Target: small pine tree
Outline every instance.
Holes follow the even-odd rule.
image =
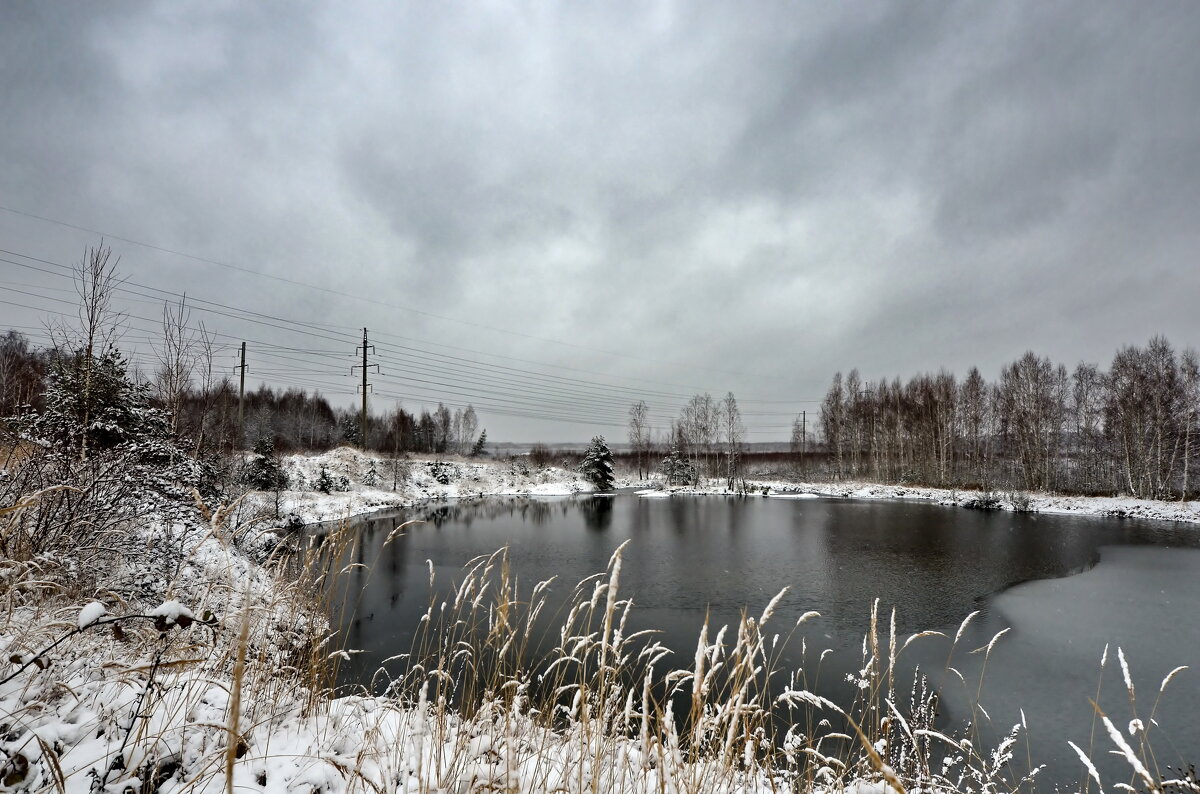
[[[592,483],[598,490],[610,490],[614,486],[615,478],[613,467],[614,463],[612,454],[607,445],[603,436],[597,436],[592,439],[591,443],[585,453],[584,459],[580,467],[580,471],[588,481]]]
[[[368,471],[365,474],[362,481],[365,486],[373,488],[378,486],[381,480],[376,465],[375,459],[373,457],[370,462]]]
[[[246,483],[257,490],[266,491],[275,491],[286,490],[288,483],[288,478],[275,451],[273,439],[269,436],[261,436],[255,443],[253,451],[257,457],[247,464],[244,476]]]
[[[320,467],[318,476],[315,485],[316,490],[321,492],[327,494],[336,489],[336,483],[325,465],[323,463]]]
[[[484,429],[470,451],[470,457],[474,458],[486,455],[487,431]]]

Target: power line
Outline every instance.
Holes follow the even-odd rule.
[[[375,299],[276,275],[169,248],[90,228],[64,221],[0,205],[0,210],[13,214],[115,240],[164,253],[292,285],[371,304],[489,331],[606,355],[653,364],[664,364],[710,372],[717,374],[744,377],[746,373],[730,372],[701,367],[695,367],[678,362],[663,362],[619,352],[602,349],[487,325]]]
[[[437,394],[394,394],[395,398],[419,400],[423,402],[447,401],[447,394],[469,399],[481,409],[500,415],[609,426],[624,426],[629,397],[655,397],[668,403],[685,399],[686,395],[549,374],[425,350],[411,346],[383,344],[394,356],[380,356],[378,360],[402,367],[405,374],[396,378],[384,377],[382,382],[403,388],[405,384],[440,388]],[[330,324],[314,324],[273,316],[127,281],[128,286],[119,287],[121,294],[149,298],[157,303],[158,298],[128,287],[136,287],[186,300],[195,309],[244,322],[248,322],[328,341],[341,341],[346,335],[327,329],[343,327]],[[256,341],[262,348],[255,355],[310,366],[345,361],[345,355],[336,351]],[[293,376],[332,374],[323,369],[291,371],[261,371],[273,381],[308,386],[318,383]],[[74,308],[76,301],[20,290],[10,291]],[[769,433],[789,426],[747,422],[749,433]],[[61,278],[68,275],[0,257],[2,261]],[[2,253],[29,259],[64,271],[68,266],[1,249]],[[129,321],[128,327],[148,335],[135,338],[152,344],[157,330],[138,327]],[[69,314],[43,307],[0,301],[7,305],[29,308],[64,317]],[[746,412],[747,417],[791,416],[791,412]],[[319,383],[332,393],[347,394],[341,384]],[[757,401],[744,398],[743,403],[794,404],[802,401]],[[655,410],[651,416],[665,424],[673,415]],[[156,324],[158,320],[127,313],[123,317]],[[68,290],[40,285],[27,285],[36,289],[62,293]],[[239,339],[223,332],[209,332],[212,337]],[[484,352],[463,350],[481,355],[512,359]],[[232,345],[221,345],[220,350],[230,350]],[[245,375],[241,364],[233,368]],[[416,377],[409,373],[433,376],[428,378]],[[189,331],[201,330],[187,324]],[[383,334],[408,341],[405,337]]]
[[[403,345],[384,345],[385,349],[391,348],[400,356],[410,359],[415,358],[444,367],[449,366],[448,362],[472,368],[481,368],[514,374],[546,383],[560,382],[569,386],[581,386],[592,390],[597,389],[615,394],[623,392],[630,398],[688,399],[687,395],[610,384],[537,372],[428,351]],[[296,332],[332,341],[341,341],[336,337],[311,331],[312,324],[264,314],[228,305],[187,296],[154,287],[128,282],[135,286],[188,300],[199,310],[292,332]],[[67,266],[0,248],[0,253],[6,253],[31,259],[65,270],[70,270]],[[763,403],[790,404],[785,401],[757,401],[751,398],[743,398],[744,403]],[[65,274],[55,273],[21,263],[11,263],[65,277]],[[230,311],[220,311],[206,308],[204,304],[221,307]],[[253,317],[264,317],[277,322],[266,322]],[[584,396],[595,400],[596,394],[589,392]],[[380,358],[387,363],[399,363],[392,359]],[[121,288],[126,292],[139,295],[145,294]],[[791,412],[780,412],[772,415],[790,415]],[[489,382],[496,383],[496,377],[489,376]],[[277,323],[284,323],[300,328],[291,328]],[[794,404],[806,401],[790,401]],[[403,366],[410,366],[407,361]]]

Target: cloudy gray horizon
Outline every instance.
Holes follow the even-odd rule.
[[[17,4],[0,5],[0,101],[5,125],[0,141],[0,327],[19,327],[34,337],[51,312],[69,311],[70,285],[54,265],[71,265],[104,232],[130,283],[142,286],[120,298],[127,314],[153,319],[162,310],[159,289],[189,295],[193,320],[222,335],[221,366],[231,374],[237,340],[249,339],[250,381],[318,388],[339,405],[354,405],[353,350],[365,325],[378,347],[374,410],[474,403],[492,440],[579,441],[599,432],[620,440],[628,403],[642,393],[661,430],[693,391],[737,394],[754,441],[786,440],[793,415],[805,409],[811,419],[834,371],[856,368],[869,380],[978,365],[988,379],[1029,348],[1067,365],[1109,362],[1118,348],[1164,334],[1179,348],[1200,345],[1197,207],[1200,203],[1200,5],[1191,2],[415,4],[217,3]],[[140,366],[150,366],[149,321],[133,320],[123,342]]]

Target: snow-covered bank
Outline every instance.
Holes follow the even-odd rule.
[[[446,458],[415,458],[396,461],[345,447],[340,447],[328,452],[309,455],[290,455],[283,458],[283,467],[288,476],[290,489],[279,493],[278,514],[285,519],[292,516],[304,523],[335,520],[378,510],[405,508],[428,501],[486,496],[559,496],[593,492],[595,488],[578,472],[556,467],[539,467],[521,460],[499,461]],[[258,492],[248,497],[246,507],[260,511],[275,512],[275,493]],[[325,471],[325,483],[332,486],[328,494],[316,489]],[[629,487],[630,481],[617,482],[618,487]]]
[[[830,483],[801,483],[779,480],[747,481],[751,494],[771,498],[801,498],[824,497],[867,499],[909,499],[935,502],[943,505],[977,509],[984,508],[1029,512],[1147,519],[1200,524],[1200,501],[1172,502],[1119,497],[1066,496],[1034,493],[990,492],[843,481]],[[721,484],[711,486],[662,488],[639,491],[637,495],[648,498],[694,495],[735,495]]]
[[[398,461],[341,447],[325,453],[285,456],[282,462],[292,488],[278,493],[278,513],[283,520],[292,517],[304,523],[335,520],[385,509],[406,508],[429,501],[487,496],[558,496],[594,492],[594,488],[579,472],[551,466],[539,467],[521,460],[491,460],[416,458]],[[929,501],[948,506],[1091,516],[1124,517],[1200,524],[1200,501],[1170,502],[1122,497],[1093,497],[1014,492],[990,492],[870,483],[858,481],[810,482],[764,479],[745,483],[752,493],[774,498],[832,497],[866,499],[907,499]],[[617,488],[643,487],[638,496],[653,498],[694,495],[734,495],[721,480],[697,487],[665,487],[661,476],[653,475],[650,481],[617,480]],[[249,495],[243,509],[276,513],[276,494],[260,492]],[[315,489],[324,469],[332,487],[328,494]]]

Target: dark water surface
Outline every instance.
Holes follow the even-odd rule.
[[[464,563],[508,545],[514,570],[526,586],[556,575],[560,594],[585,577],[604,570],[613,551],[626,540],[620,595],[634,600],[633,629],[656,628],[680,667],[688,667],[706,611],[714,624],[735,623],[744,607],[756,616],[779,589],[790,587],[771,623],[783,634],[807,610],[823,615],[803,628],[809,665],[824,647],[837,652],[823,664],[821,694],[845,699],[845,675],[855,669],[872,602],[878,597],[884,620],[894,606],[900,636],[935,629],[953,635],[966,615],[980,611],[950,659],[968,685],[944,670],[951,645],[940,638],[919,639],[904,655],[944,683],[940,720],[950,729],[970,718],[984,655],[968,653],[1008,627],[987,661],[980,700],[991,720],[974,711],[986,739],[1005,733],[1024,714],[1033,761],[1050,765],[1039,779],[1042,791],[1079,778],[1082,768],[1066,741],[1089,748],[1093,710],[1089,702],[1101,687],[1100,705],[1123,730],[1132,716],[1115,649],[1123,646],[1137,687],[1136,715],[1147,721],[1163,676],[1177,664],[1193,667],[1178,676],[1158,703],[1155,747],[1162,765],[1200,761],[1200,529],[1163,522],[972,511],[921,502],[701,497],[641,498],[625,493],[609,498],[492,499],[438,506],[408,514],[377,514],[361,521],[364,541],[355,588],[362,596],[345,629],[349,647],[364,650],[345,671],[346,682],[366,683],[385,659],[408,650],[418,621],[430,601],[428,560],[433,563],[440,589],[461,580]],[[1104,772],[1120,783],[1128,767],[1103,757],[1112,745],[1100,729],[1093,745]],[[411,518],[425,519],[385,546],[383,542],[395,526]],[[792,640],[788,663],[800,665],[799,641]],[[1108,664],[1101,677],[1100,658],[1106,643],[1111,645]]]

